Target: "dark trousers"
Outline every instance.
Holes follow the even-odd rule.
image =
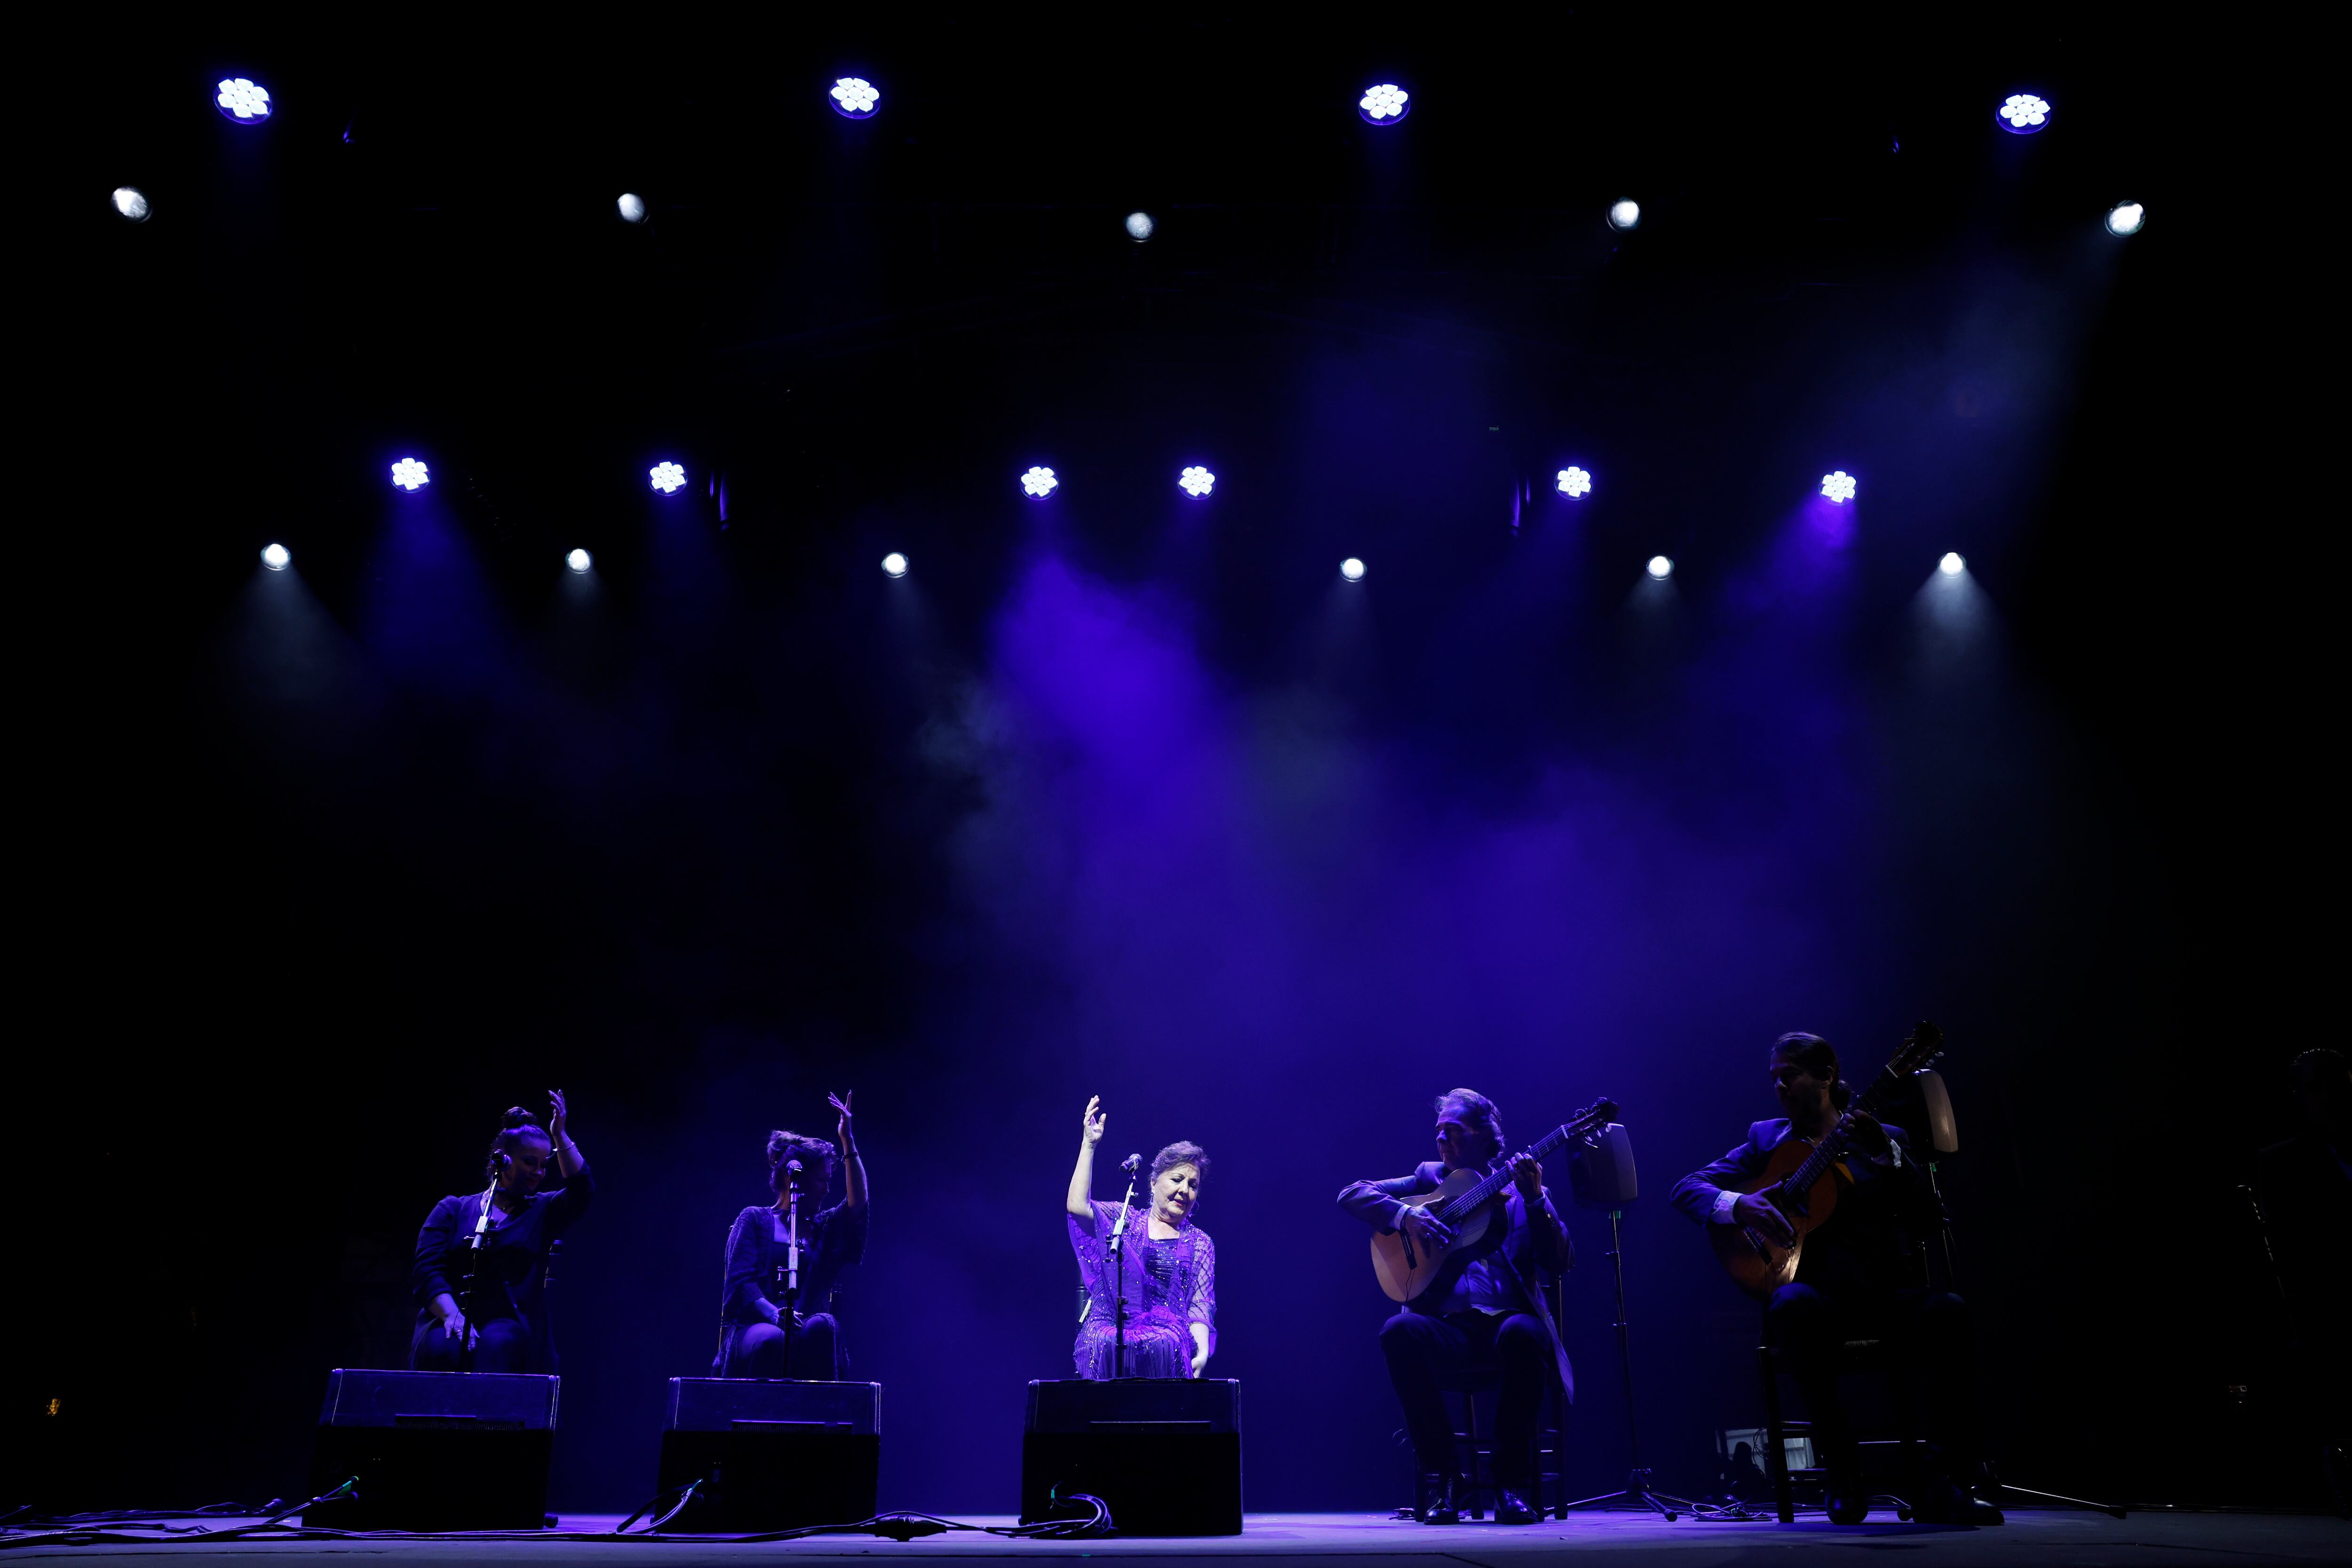
[[[1515,1490],[1530,1491],[1535,1479],[1535,1441],[1541,1401],[1552,1376],[1552,1348],[1540,1322],[1529,1313],[1497,1318],[1469,1311],[1441,1318],[1406,1310],[1392,1316],[1381,1330],[1380,1342],[1422,1471],[1447,1475],[1459,1473],[1453,1424],[1444,1398],[1443,1386],[1498,1375],[1498,1405],[1495,1429],[1495,1470],[1496,1484]]]
[[[1898,1376],[1905,1378],[1933,1458],[1953,1480],[1967,1486],[1974,1481],[1979,1446],[1972,1384],[1974,1367],[1970,1318],[1965,1303],[1955,1295],[1921,1289],[1826,1293],[1813,1285],[1797,1283],[1779,1288],[1767,1306],[1767,1339],[1785,1354],[1811,1419],[1822,1462],[1833,1470],[1851,1472],[1856,1459],[1854,1431],[1838,1390],[1836,1369],[1844,1341],[1874,1337],[1891,1343]]]
[[[476,1373],[519,1373],[530,1371],[530,1348],[526,1328],[514,1318],[499,1318],[472,1325],[477,1336],[471,1368]],[[412,1370],[444,1372],[461,1371],[459,1341],[446,1333],[437,1321],[429,1321],[417,1328],[412,1341],[411,1363]]]
[[[765,1323],[753,1323],[742,1331],[731,1375],[756,1378],[788,1378],[827,1381],[836,1380],[840,1374],[839,1333],[835,1319],[830,1314],[820,1313],[804,1316],[791,1336],[790,1364],[786,1367],[785,1335],[781,1327]]]

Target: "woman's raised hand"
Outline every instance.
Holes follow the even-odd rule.
[[[828,1103],[837,1113],[836,1143],[841,1153],[845,1157],[855,1152],[851,1101],[855,1091],[846,1091],[839,1096],[828,1095]]]
[[[1089,1099],[1082,1122],[1082,1144],[1090,1149],[1099,1142],[1105,1133],[1108,1114],[1101,1110],[1099,1095]]]
[[[566,1141],[566,1126],[568,1109],[564,1096],[561,1090],[551,1089],[549,1092],[552,1109],[548,1128],[551,1142],[559,1150]]]

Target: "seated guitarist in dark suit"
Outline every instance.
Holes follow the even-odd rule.
[[[1453,1426],[1439,1384],[1441,1374],[1492,1365],[1500,1376],[1494,1452],[1497,1523],[1534,1522],[1535,1438],[1542,1397],[1555,1374],[1572,1399],[1572,1372],[1542,1290],[1542,1279],[1573,1267],[1573,1248],[1542,1184],[1539,1163],[1523,1156],[1513,1163],[1514,1185],[1504,1192],[1507,1225],[1490,1225],[1487,1236],[1384,1324],[1379,1339],[1422,1471],[1443,1479],[1439,1494],[1425,1514],[1425,1523],[1452,1524],[1460,1519],[1461,1490]],[[1492,1172],[1502,1156],[1504,1140],[1495,1102],[1471,1089],[1456,1089],[1437,1100],[1439,1161],[1422,1163],[1410,1176],[1350,1184],[1338,1196],[1340,1206],[1385,1235],[1402,1226],[1424,1245],[1444,1243],[1451,1236],[1433,1214],[1398,1199],[1432,1192],[1454,1171]]]
[[[1930,1466],[1913,1500],[1916,1517],[1936,1522],[2001,1523],[2000,1511],[1970,1495],[1978,1475],[1971,1333],[1967,1308],[1958,1296],[1927,1289],[1915,1242],[1943,1225],[1942,1209],[1925,1173],[1908,1155],[1902,1131],[1861,1116],[1846,1159],[1837,1165],[1838,1196],[1830,1218],[1804,1237],[1794,1282],[1778,1288],[1765,1309],[1767,1336],[1790,1359],[1827,1470],[1830,1518],[1838,1523],[1860,1523],[1869,1510],[1852,1426],[1840,1398],[1835,1370],[1842,1343],[1855,1338],[1895,1339],[1906,1353],[1930,1447]],[[1852,1097],[1831,1043],[1812,1034],[1790,1033],[1776,1041],[1769,1058],[1771,1078],[1786,1117],[1755,1122],[1743,1144],[1675,1185],[1673,1205],[1703,1225],[1744,1225],[1785,1246],[1793,1232],[1772,1204],[1741,1190],[1758,1184],[1775,1149],[1792,1136],[1815,1142],[1830,1132]]]

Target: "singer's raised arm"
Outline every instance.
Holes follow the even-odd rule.
[[[1091,1184],[1095,1149],[1104,1134],[1107,1120],[1097,1096],[1090,1098],[1082,1118],[1082,1139],[1066,1198],[1066,1211],[1072,1220],[1088,1234],[1094,1234],[1095,1214],[1091,1199]]]

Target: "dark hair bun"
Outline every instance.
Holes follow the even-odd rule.
[[[541,1130],[541,1121],[538,1114],[520,1107],[513,1107],[506,1111],[502,1119],[502,1127],[509,1131],[527,1128]]]
[[[771,1168],[776,1166],[784,1157],[793,1145],[793,1135],[779,1129],[771,1132],[766,1144],[766,1159]]]

